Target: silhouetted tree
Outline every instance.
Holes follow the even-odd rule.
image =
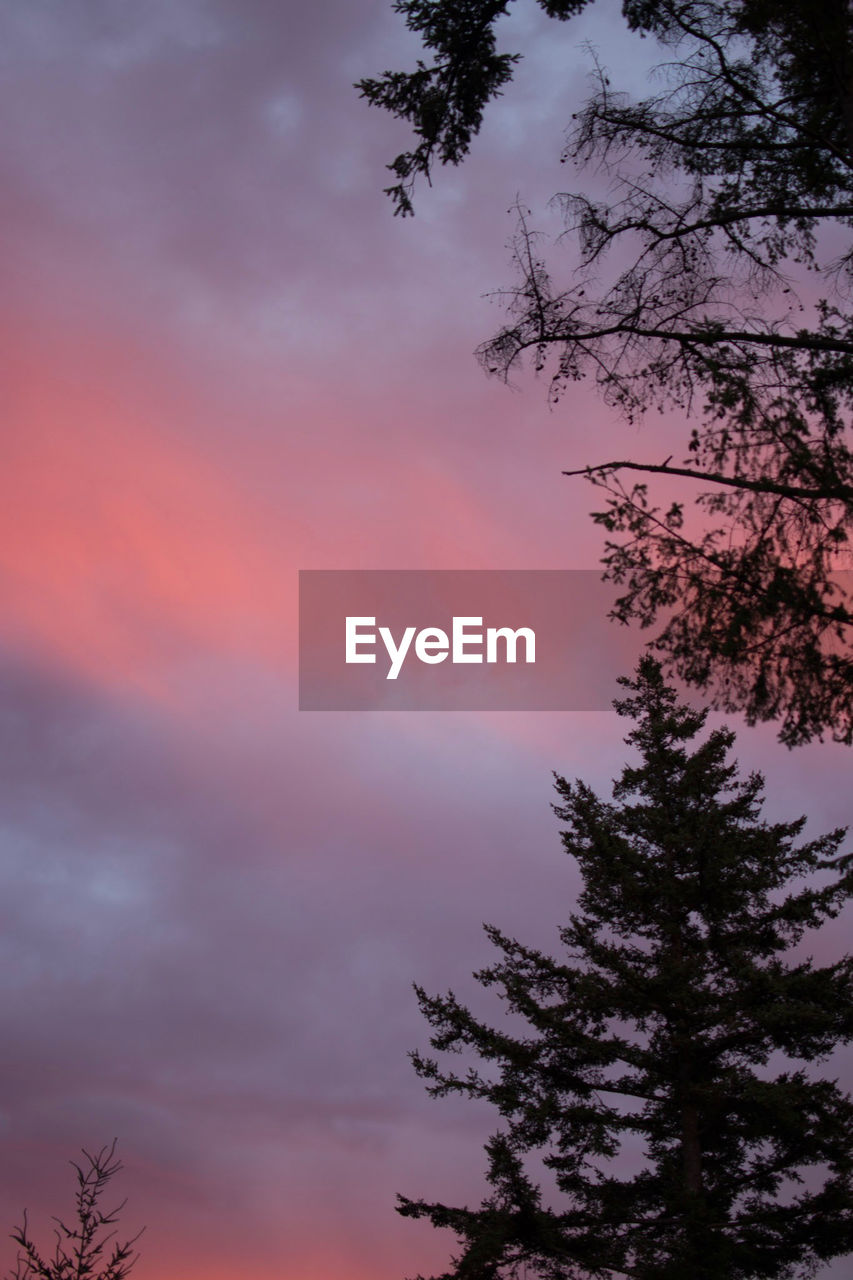
[[[505,378],[526,351],[540,370],[550,366],[555,400],[576,378],[594,376],[606,400],[632,416],[651,408],[679,407],[695,418],[683,460],[595,459],[579,472],[607,491],[606,508],[595,516],[607,533],[605,574],[624,587],[616,615],[646,625],[667,619],[657,645],[668,666],[727,708],[743,710],[749,720],[781,718],[781,739],[792,745],[829,732],[840,741],[853,742],[853,597],[836,572],[853,565],[848,551],[853,517],[851,406],[853,399],[853,242],[853,16],[845,0],[625,0],[628,25],[657,38],[668,52],[663,91],[636,103],[613,90],[603,70],[597,73],[597,91],[577,119],[564,157],[608,173],[612,192],[606,204],[580,194],[557,196],[578,247],[579,265],[568,290],[557,286],[523,210],[515,249],[520,283],[508,293],[509,323],[479,350],[485,368]],[[458,163],[467,152],[487,102],[509,81],[517,55],[497,55],[494,25],[509,4],[415,0],[395,5],[435,56],[433,64],[360,83],[367,99],[412,122],[420,143],[392,164],[400,182],[389,189],[400,212],[410,212],[412,181],[438,161]],[[699,532],[680,501],[656,506],[636,471],[685,478],[706,485]],[[539,2],[552,17],[569,18],[584,2]]]
[[[9,1280],[123,1280],[139,1259],[134,1247],[142,1231],[123,1243],[116,1242],[114,1227],[126,1201],[109,1211],[102,1210],[101,1199],[111,1180],[123,1167],[115,1155],[116,1140],[92,1154],[83,1149],[84,1163],[71,1162],[76,1174],[75,1214],[72,1226],[56,1217],[55,1246],[52,1254],[44,1258],[30,1235],[26,1210],[21,1224],[11,1234],[19,1249],[16,1268],[9,1272]]]
[[[565,850],[578,864],[583,885],[576,910],[560,933],[565,954],[558,960],[486,927],[501,957],[475,977],[499,992],[513,1021],[499,1030],[476,1018],[452,993],[434,998],[416,988],[437,1051],[473,1055],[478,1063],[453,1072],[436,1059],[412,1055],[430,1093],[489,1100],[504,1124],[486,1145],[491,1192],[477,1210],[400,1197],[399,1212],[456,1231],[463,1249],[442,1280],[526,1275],[544,1280],[612,1280],[768,1280],[812,1274],[812,1266],[853,1250],[853,1100],[813,1067],[853,1034],[853,956],[823,967],[793,950],[806,932],[837,914],[853,891],[852,856],[838,857],[843,830],[798,845],[805,819],[770,824],[760,819],[763,779],[755,773],[743,779],[728,757],[735,736],[725,728],[700,736],[707,714],[680,705],[653,658],[645,657],[616,710],[636,722],[626,739],[640,754],[615,783],[611,802],[600,798],[583,782],[556,781]],[[544,1165],[545,1191],[535,1181],[533,1157]]]
[[[425,48],[435,56],[431,64],[418,60],[415,72],[386,71],[380,79],[363,78],[356,86],[369,103],[382,107],[411,124],[418,141],[413,151],[399,154],[388,167],[398,180],[385,190],[394,203],[394,214],[411,215],[414,211],[412,196],[418,175],[429,181],[435,164],[459,164],[469,152],[473,137],[479,132],[485,108],[490,100],[500,95],[521,55],[498,53],[494,25],[508,11],[512,0],[393,0],[392,9],[404,16],[407,27],[420,36]],[[536,0],[540,7],[552,18],[567,19],[582,11],[591,0]],[[656,7],[640,0],[628,0],[622,8],[632,28],[648,29],[646,12]]]

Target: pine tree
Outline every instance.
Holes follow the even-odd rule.
[[[412,1058],[430,1093],[489,1100],[502,1116],[502,1129],[487,1142],[489,1196],[474,1210],[400,1197],[399,1212],[456,1231],[462,1251],[441,1280],[525,1276],[545,1280],[634,1277],[638,1280],[775,1280],[812,1275],[820,1263],[853,1251],[853,1100],[814,1067],[853,1035],[853,956],[822,967],[792,949],[814,928],[838,913],[853,891],[852,857],[838,856],[844,830],[799,843],[805,820],[772,823],[762,820],[763,778],[754,773],[743,778],[729,756],[735,735],[725,728],[702,734],[707,714],[681,704],[654,660],[646,657],[615,709],[636,722],[626,740],[640,756],[624,769],[608,802],[582,782],[556,781],[565,850],[578,863],[583,885],[575,912],[560,933],[565,955],[557,960],[486,926],[501,958],[475,976],[483,986],[497,988],[511,1017],[510,1029],[498,1030],[479,1021],[452,993],[434,998],[415,987],[437,1051],[465,1053],[480,1063],[457,1073],[418,1053]]]
[[[593,380],[605,402],[632,418],[663,409],[685,419],[682,443],[612,452],[594,426],[571,434],[573,459],[566,475],[583,475],[605,494],[595,518],[607,535],[602,559],[607,576],[621,588],[616,617],[658,627],[657,650],[674,673],[726,710],[780,723],[780,739],[791,746],[827,735],[853,745],[853,292],[853,7],[840,0],[622,0],[627,26],[660,45],[663,58],[645,95],[635,101],[596,63],[594,93],[571,123],[562,159],[577,167],[578,177],[555,197],[566,224],[552,252],[521,205],[513,252],[517,281],[501,294],[508,305],[505,324],[478,349],[485,369],[506,379],[526,360],[549,374],[552,398],[570,397],[578,378]],[[362,96],[413,126],[415,146],[393,160],[391,194],[398,212],[411,213],[414,182],[465,160],[491,101],[509,88],[519,54],[501,51],[502,19],[515,0],[395,0],[394,7],[424,47],[415,69],[360,81]],[[545,15],[568,23],[593,0],[537,0]]]

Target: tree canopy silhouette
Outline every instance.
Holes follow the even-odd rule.
[[[485,1099],[497,1109],[503,1126],[487,1143],[489,1194],[477,1210],[400,1197],[399,1212],[456,1232],[462,1250],[442,1280],[484,1280],[528,1274],[543,1280],[686,1280],[777,1280],[808,1275],[812,1266],[853,1250],[853,1100],[815,1066],[853,1033],[853,956],[822,966],[795,950],[806,932],[837,914],[853,892],[852,857],[838,854],[844,830],[798,844],[805,820],[769,823],[760,818],[763,778],[741,777],[728,756],[735,736],[723,727],[703,736],[706,715],[679,703],[654,658],[644,657],[616,710],[636,723],[625,740],[638,751],[605,801],[583,783],[556,779],[565,850],[578,864],[583,886],[576,909],[560,932],[564,955],[558,960],[486,927],[501,956],[475,977],[500,993],[512,1022],[501,1030],[480,1021],[452,992],[435,998],[416,988],[436,1052],[466,1054],[461,1071],[416,1053],[413,1062],[432,1094]]]
[[[75,1215],[71,1223],[55,1217],[55,1244],[52,1254],[43,1256],[31,1237],[26,1210],[21,1224],[13,1229],[12,1236],[19,1249],[15,1270],[8,1272],[9,1280],[125,1280],[139,1258],[134,1245],[142,1232],[120,1243],[113,1229],[126,1201],[109,1210],[102,1209],[102,1198],[110,1182],[123,1167],[116,1154],[116,1140],[93,1154],[83,1149],[83,1163],[71,1162],[76,1174]]]
[[[559,285],[523,208],[514,249],[519,283],[507,292],[508,323],[478,351],[486,369],[505,378],[526,353],[550,376],[554,400],[577,378],[594,377],[606,401],[633,417],[651,409],[681,409],[693,422],[682,460],[596,457],[578,471],[607,493],[596,518],[606,531],[605,574],[624,587],[616,612],[619,619],[664,624],[656,644],[667,665],[729,710],[742,710],[750,721],[781,718],[781,736],[790,746],[827,733],[853,743],[853,592],[849,590],[853,486],[850,413],[853,394],[853,18],[846,0],[626,0],[622,10],[630,26],[657,39],[667,53],[662,90],[637,103],[614,90],[604,69],[597,69],[597,89],[575,121],[563,158],[606,174],[610,184],[606,202],[583,192],[557,196],[578,254],[569,287]],[[395,6],[435,56],[412,73],[393,73],[359,84],[367,99],[412,122],[419,145],[393,162],[396,211],[411,212],[413,181],[441,162],[459,163],[467,153],[488,101],[506,86],[518,54],[497,54],[495,24],[509,3],[404,0]],[[637,471],[701,484],[701,528],[683,502],[656,503]],[[546,14],[565,20],[584,7],[584,1],[540,2]]]

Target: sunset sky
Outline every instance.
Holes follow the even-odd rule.
[[[146,1224],[138,1280],[389,1280],[442,1267],[454,1241],[394,1214],[394,1193],[478,1203],[490,1116],[471,1105],[428,1100],[405,1055],[427,1042],[411,983],[472,997],[470,973],[490,956],[481,921],[550,948],[578,887],[550,810],[552,769],[606,789],[624,760],[624,723],[611,713],[298,713],[296,571],[308,568],[594,568],[601,548],[590,490],[559,473],[628,448],[655,454],[680,424],[623,425],[582,385],[552,411],[544,381],[522,375],[513,389],[485,377],[471,353],[501,322],[501,305],[485,295],[510,282],[511,207],[520,195],[543,230],[560,229],[546,199],[573,179],[559,160],[565,127],[589,87],[590,41],[622,81],[640,90],[651,49],[626,35],[616,5],[602,2],[570,24],[549,23],[529,0],[501,28],[526,58],[464,165],[419,192],[415,219],[392,218],[384,164],[408,143],[407,130],[358,100],[352,81],[412,62],[418,50],[386,0],[0,0],[0,214],[2,218],[0,523],[1,940],[0,1271],[15,1257],[6,1233],[27,1205],[36,1232],[70,1205],[69,1158],[119,1136],[126,1228]],[[768,728],[742,730],[739,758],[767,772],[770,816],[809,814],[812,834],[849,821],[849,753],[826,745],[787,752]],[[820,954],[843,949],[850,920],[825,930]]]

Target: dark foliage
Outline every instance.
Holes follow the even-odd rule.
[[[810,1274],[815,1265],[853,1250],[853,1101],[814,1065],[853,1035],[853,956],[823,967],[793,951],[807,930],[836,915],[853,891],[852,858],[837,856],[843,830],[798,844],[804,821],[768,823],[760,819],[763,780],[756,774],[742,779],[728,757],[734,735],[724,728],[700,737],[706,716],[678,703],[654,659],[644,658],[617,711],[636,722],[626,741],[639,751],[605,802],[583,783],[556,779],[564,847],[580,868],[583,885],[576,911],[560,931],[564,954],[558,960],[488,928],[501,957],[476,978],[499,992],[512,1018],[510,1029],[496,1029],[478,1020],[452,993],[436,998],[416,989],[439,1054],[463,1052],[481,1064],[456,1073],[435,1059],[412,1055],[433,1096],[456,1094],[491,1102],[503,1125],[487,1144],[489,1194],[478,1210],[400,1198],[400,1212],[455,1231],[462,1250],[442,1280],[526,1276],[543,1280],[686,1280],[777,1280]],[[554,1189],[544,1192],[534,1179],[533,1163],[540,1158]]]
[[[56,1217],[55,1244],[52,1254],[43,1257],[31,1237],[26,1211],[21,1224],[11,1232],[19,1250],[16,1267],[9,1274],[9,1280],[125,1280],[139,1258],[134,1247],[142,1232],[121,1243],[116,1241],[114,1227],[124,1206],[124,1202],[107,1212],[101,1206],[102,1197],[112,1179],[123,1167],[115,1155],[116,1145],[114,1141],[93,1154],[83,1150],[83,1164],[71,1162],[76,1174],[75,1215],[71,1225]]]
[[[395,0],[392,7],[421,38],[425,49],[434,56],[429,65],[420,59],[414,72],[387,71],[378,79],[364,78],[356,86],[368,101],[411,123],[418,141],[413,151],[402,153],[388,166],[398,180],[385,191],[392,198],[395,214],[413,215],[412,195],[418,175],[430,181],[434,164],[459,164],[468,153],[473,137],[479,132],[485,107],[512,78],[513,67],[522,55],[497,52],[495,25],[508,11],[512,0]],[[591,0],[536,0],[547,15],[564,20],[580,12]],[[624,9],[635,20],[649,6],[629,0]]]
[[[668,665],[727,709],[743,710],[749,719],[782,719],[781,738],[792,745],[829,732],[840,741],[853,742],[853,594],[849,591],[853,485],[851,418],[853,391],[853,20],[847,1],[656,0],[623,6],[630,25],[654,35],[668,51],[663,91],[636,104],[613,90],[603,70],[594,95],[576,121],[565,158],[606,172],[612,185],[606,204],[581,194],[558,196],[580,257],[570,289],[557,287],[523,212],[515,249],[520,282],[508,295],[509,323],[479,351],[486,369],[505,377],[527,351],[539,369],[550,367],[555,400],[577,378],[593,376],[606,400],[631,416],[656,408],[681,408],[694,422],[683,461],[597,460],[580,471],[609,495],[597,519],[609,534],[604,559],[607,575],[624,587],[617,616],[646,625],[668,619],[657,646]],[[427,21],[445,5],[398,6],[436,55],[435,66],[420,73],[449,106],[424,133],[423,96],[412,78],[363,83],[368,98],[413,121],[422,143],[395,164],[407,182],[437,159],[458,162],[499,84],[473,53],[462,58],[455,28]],[[701,531],[681,500],[661,507],[629,475],[639,471],[694,480],[704,485]],[[463,6],[491,47],[497,6]],[[556,17],[568,17],[579,5],[548,7]],[[399,201],[411,189],[391,189]]]

